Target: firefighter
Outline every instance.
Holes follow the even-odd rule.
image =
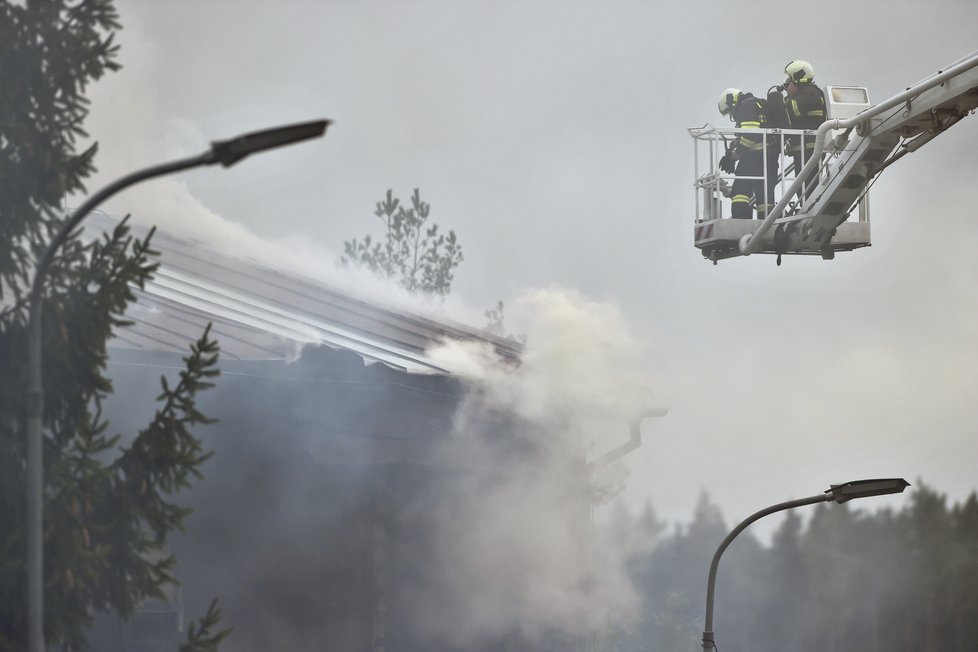
[[[801,60],[793,60],[785,67],[786,79],[783,85],[787,96],[785,104],[789,128],[794,129],[816,130],[826,119],[825,101],[823,91],[814,83],[814,70],[809,62]],[[800,172],[802,167],[814,151],[815,144],[814,137],[789,136],[786,140],[786,153],[792,157],[796,176]],[[817,174],[813,174],[805,183],[805,195],[809,195],[817,179]],[[803,139],[804,147],[800,146]]]
[[[731,217],[737,219],[751,219],[751,198],[755,198],[758,219],[765,218],[769,203],[773,207],[773,191],[777,168],[777,154],[768,148],[768,177],[767,192],[762,178],[764,167],[764,139],[762,133],[756,134],[739,134],[727,148],[727,153],[720,159],[720,169],[736,175],[731,191]],[[761,130],[765,125],[765,101],[755,97],[750,93],[731,88],[724,91],[718,102],[719,112],[735,122],[737,128]],[[753,179],[742,177],[759,177]]]

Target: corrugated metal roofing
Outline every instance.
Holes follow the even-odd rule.
[[[158,231],[153,239],[153,248],[160,252],[160,269],[143,290],[136,290],[137,300],[126,314],[134,325],[117,331],[113,347],[171,352],[187,352],[190,342],[198,338],[209,321],[220,344],[223,357],[241,359],[289,359],[297,357],[302,345],[317,344],[354,351],[368,362],[378,362],[410,373],[445,374],[453,371],[435,363],[425,351],[443,340],[474,340],[490,342],[502,358],[516,360],[520,351],[519,344],[463,325],[434,320],[359,299],[343,291],[171,237]],[[92,215],[88,221],[97,229],[111,229],[115,221],[103,215]]]

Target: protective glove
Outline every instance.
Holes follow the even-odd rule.
[[[724,154],[719,161],[719,169],[724,172],[731,174],[733,174],[735,170],[735,159],[729,154]]]

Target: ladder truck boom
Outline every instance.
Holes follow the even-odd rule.
[[[823,258],[833,258],[835,252],[869,245],[868,201],[867,189],[874,179],[889,165],[926,144],[978,107],[978,55],[976,51],[877,105],[868,107],[851,117],[830,117],[814,132],[765,129],[765,138],[784,140],[785,134],[803,133],[801,138],[814,139],[814,151],[786,188],[786,179],[781,180],[781,197],[763,221],[721,219],[719,203],[726,181],[716,173],[698,174],[696,187],[707,195],[700,215],[698,198],[695,243],[714,263],[719,259],[756,253],[791,254],[821,254]],[[703,128],[688,130],[699,141],[708,141],[739,130]],[[827,98],[831,113],[833,95],[861,89],[829,86]],[[859,222],[846,222],[857,206],[866,214]],[[817,174],[818,182],[801,196],[806,179]]]

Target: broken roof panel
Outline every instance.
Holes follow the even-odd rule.
[[[222,357],[238,359],[295,359],[304,345],[321,345],[354,351],[368,363],[377,362],[411,373],[430,374],[452,373],[426,354],[431,347],[446,340],[478,341],[490,343],[502,359],[515,361],[521,352],[519,343],[459,324],[435,320],[356,298],[350,293],[238,258],[158,232],[153,239],[153,248],[160,252],[160,266],[153,279],[142,290],[134,289],[137,299],[125,314],[134,324],[116,331],[113,347],[170,352],[186,352],[189,342],[198,339],[208,321],[221,347]],[[96,213],[89,221],[97,231],[112,228],[116,220]],[[136,224],[132,231],[143,231]]]

